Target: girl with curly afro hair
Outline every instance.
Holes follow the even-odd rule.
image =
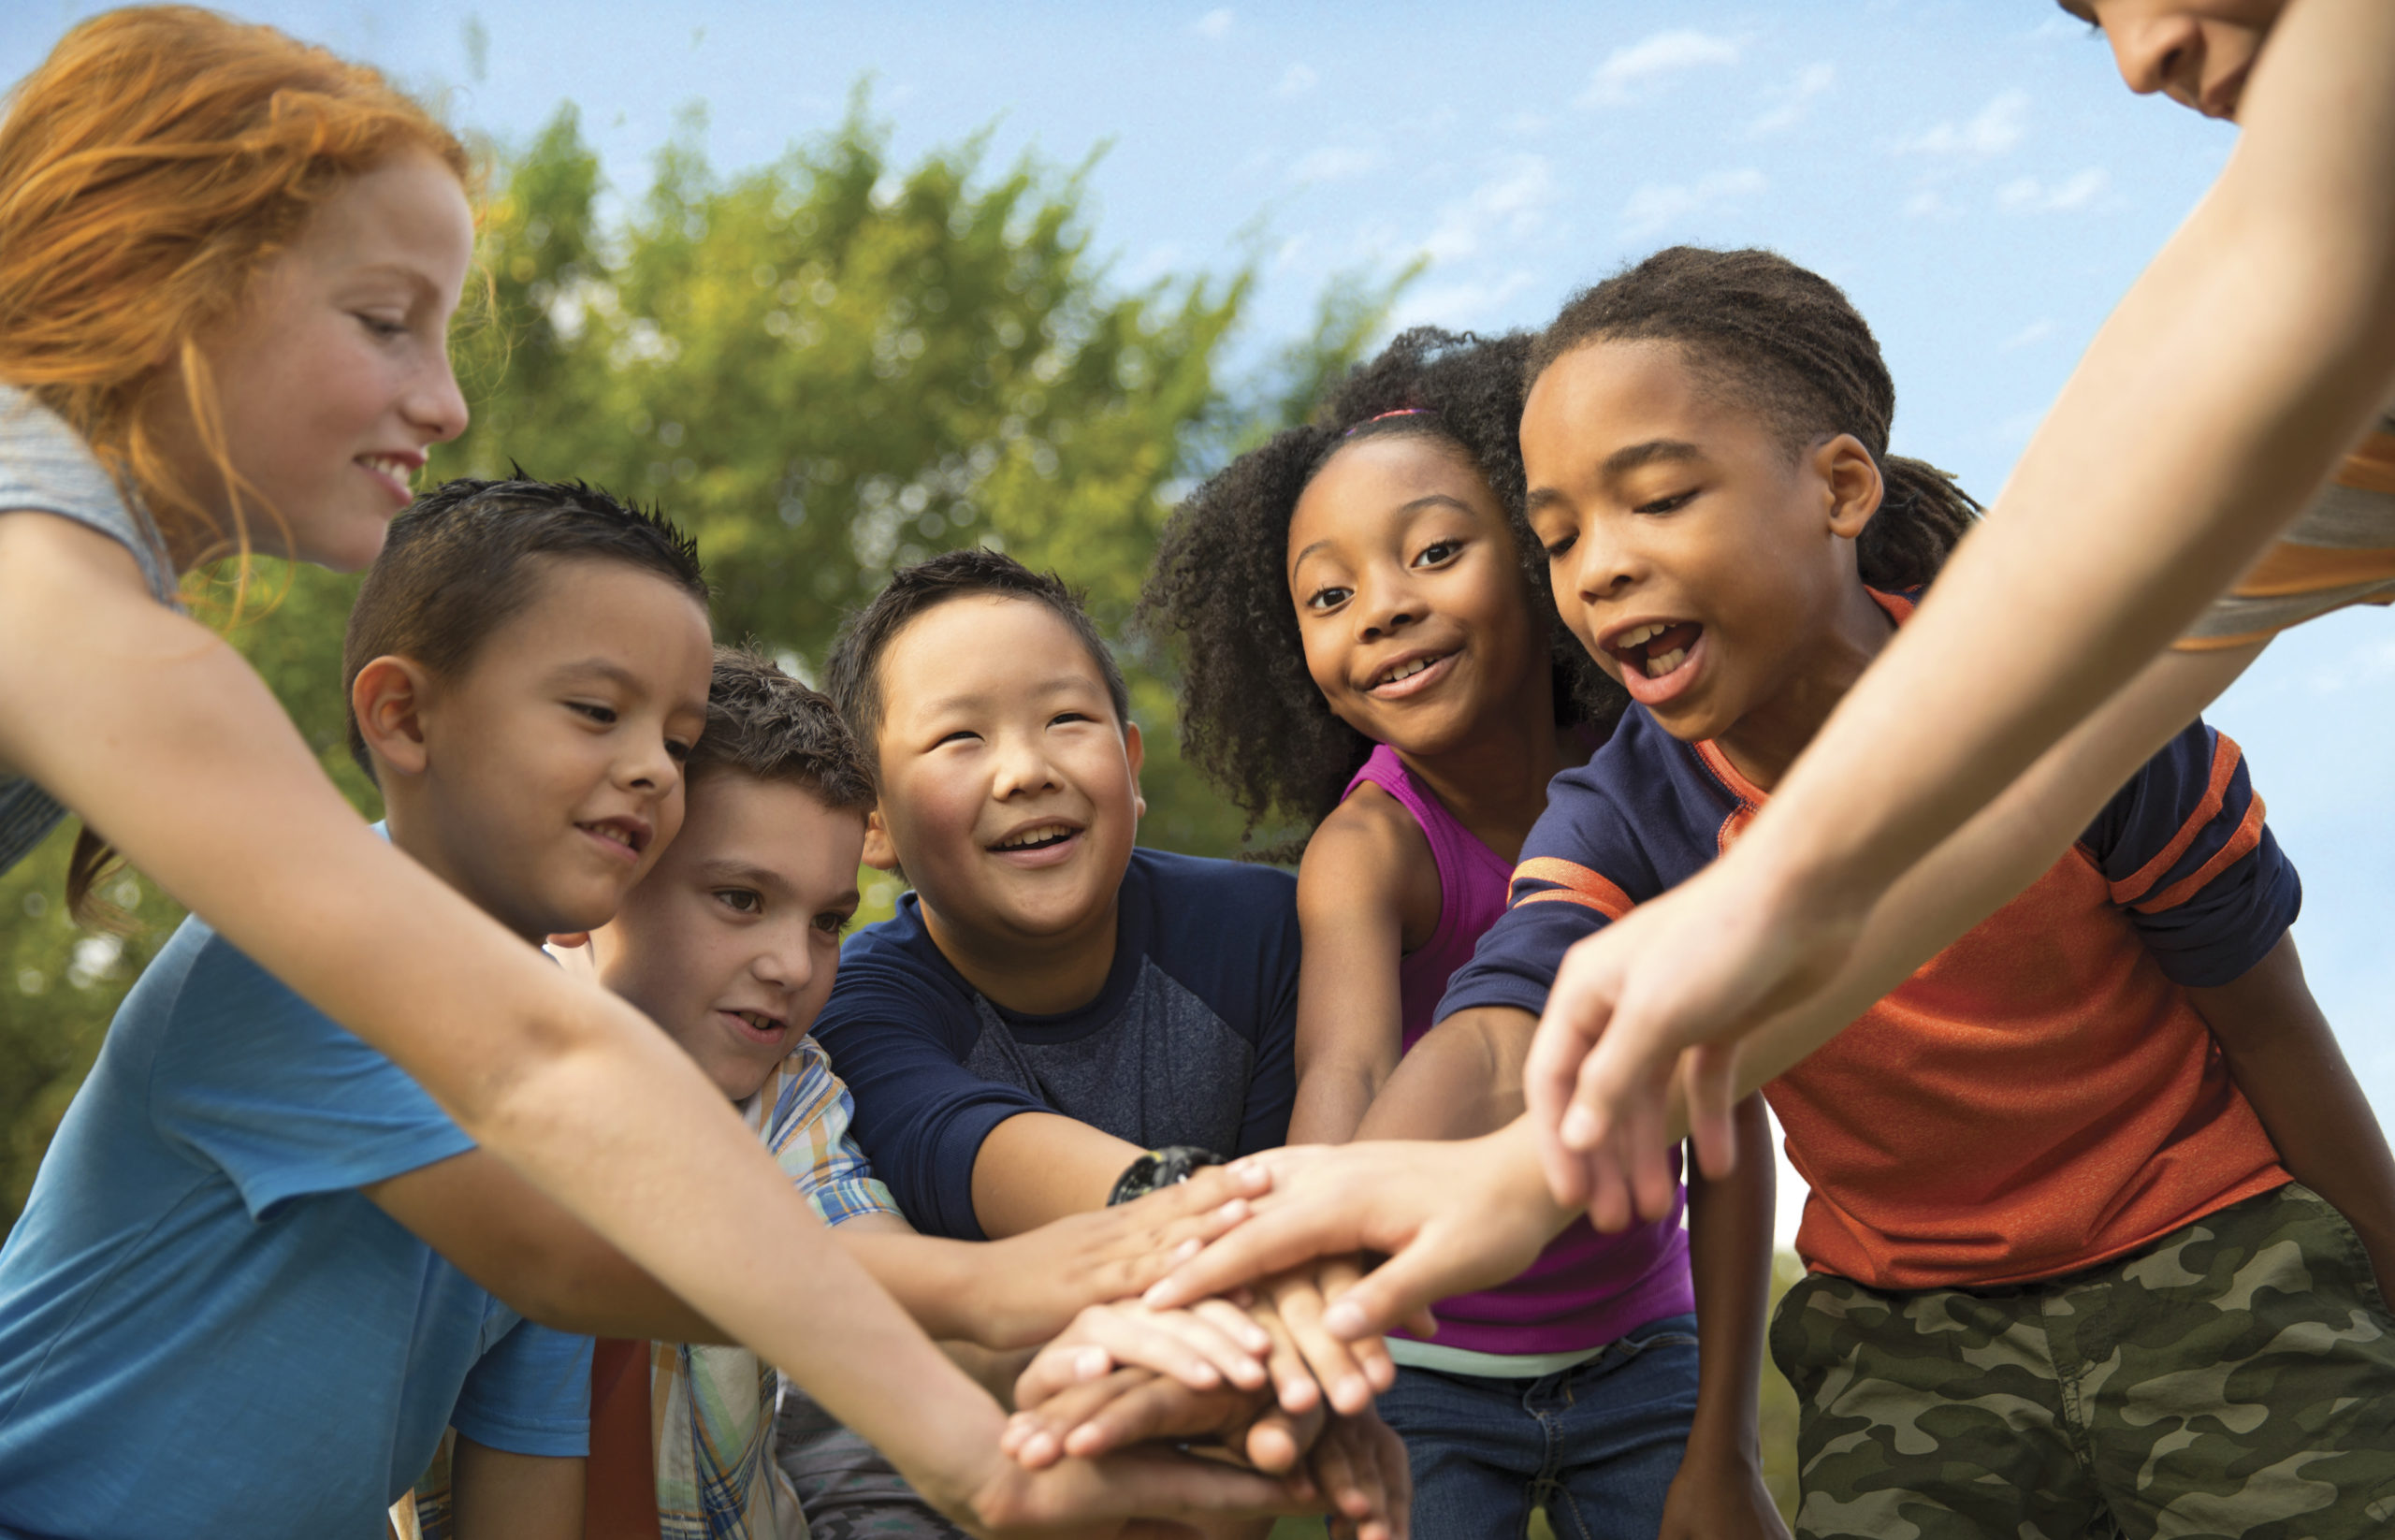
[[[1435,1131],[1379,1128],[1374,1096],[1429,1026],[1449,977],[1504,909],[1511,870],[1557,773],[1585,761],[1623,707],[1623,696],[1558,621],[1541,552],[1528,533],[1518,433],[1531,338],[1487,337],[1410,330],[1333,390],[1312,423],[1282,433],[1204,484],[1175,514],[1142,604],[1148,626],[1181,644],[1184,749],[1250,816],[1310,827],[1299,869],[1300,966],[1292,1143]],[[1688,1251],[1675,1226],[1600,1238],[1584,1220],[1565,1231],[1515,1284],[1442,1302],[1437,1343],[1391,1339],[1399,1377],[1378,1404],[1408,1446],[1422,1533],[1446,1535],[1518,1534],[1535,1504],[1634,1518],[1617,1533],[1656,1533],[1699,1397]],[[1696,1457],[1692,1483],[1738,1477]],[[1551,1391],[1569,1417],[1522,1414]]]
[[[1517,436],[1530,336],[1478,337],[1424,327],[1406,331],[1332,389],[1309,423],[1282,431],[1204,483],[1175,511],[1140,603],[1143,625],[1180,652],[1183,751],[1258,825],[1294,823],[1312,835],[1262,851],[1270,858],[1304,851],[1299,880],[1308,988],[1301,984],[1293,1141],[1345,1140],[1401,1054],[1401,1023],[1418,1036],[1445,978],[1401,990],[1400,965],[1436,939],[1438,954],[1468,955],[1478,926],[1458,935],[1459,906],[1428,835],[1401,798],[1417,792],[1450,813],[1483,867],[1498,872],[1494,909],[1502,906],[1502,875],[1543,806],[1546,779],[1587,755],[1625,700],[1556,618],[1541,555],[1522,516],[1523,476]]]

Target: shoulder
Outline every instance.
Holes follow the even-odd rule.
[[[938,952],[923,926],[919,908],[903,899],[899,914],[859,932],[842,947],[835,984],[814,1026],[814,1035],[831,1043],[851,1026],[901,1024],[915,1032],[946,1034],[955,1023],[973,1019],[971,993]],[[838,1044],[844,1053],[853,1051],[845,1040]]]
[[[1378,784],[1362,784],[1325,818],[1306,845],[1299,870],[1300,890],[1318,870],[1332,871],[1344,879],[1396,879],[1412,865],[1431,861],[1430,846],[1415,816]]]
[[[1261,864],[1187,855],[1140,847],[1133,850],[1129,876],[1147,886],[1152,901],[1168,906],[1194,903],[1264,904],[1285,908],[1294,905],[1296,879],[1285,870]]]
[[[1426,834],[1413,813],[1377,784],[1360,786],[1325,818],[1306,845],[1298,878],[1298,901],[1301,914],[1370,907],[1386,910],[1405,908],[1426,882],[1433,923],[1440,895],[1436,857]]]
[[[1200,980],[1212,979],[1270,991],[1276,980],[1295,977],[1299,939],[1296,876],[1278,867],[1141,849],[1135,850],[1125,893],[1144,908],[1144,949],[1164,970],[1205,995],[1213,986],[1200,986]]]
[[[134,509],[86,443],[61,419],[24,391],[0,385],[0,513],[34,512],[53,515],[107,536],[132,554],[152,590],[162,597],[171,593],[171,575],[146,517]]]

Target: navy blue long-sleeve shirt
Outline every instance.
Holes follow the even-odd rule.
[[[1190,1143],[1234,1155],[1284,1143],[1294,1096],[1294,1038],[1299,951],[1294,879],[1282,870],[1135,849],[1121,886],[1114,965],[1095,1000],[1053,1016],[1013,1013],[980,995],[941,954],[925,929],[918,895],[905,894],[894,918],[864,930],[843,949],[835,988],[813,1029],[855,1098],[854,1135],[912,1223],[924,1232],[962,1239],[984,1238],[972,1203],[972,1170],[983,1139],[1003,1120],[1025,1111],[1058,1112],[1144,1147]]]

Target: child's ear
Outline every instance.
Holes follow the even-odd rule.
[[[1881,504],[1886,487],[1878,464],[1866,447],[1851,434],[1838,434],[1817,448],[1811,456],[1828,494],[1828,532],[1851,540],[1859,536]]]
[[[1148,806],[1139,785],[1139,777],[1143,760],[1143,745],[1140,730],[1135,722],[1125,721],[1124,725],[1124,740],[1133,785],[1135,803],[1135,817],[1144,817]]]
[[[864,864],[886,872],[896,872],[900,866],[898,856],[888,832],[881,810],[878,804],[867,811],[864,836],[861,858]]]
[[[430,678],[412,659],[385,654],[361,667],[350,689],[350,703],[364,742],[379,763],[402,775],[422,774],[428,763],[422,719]]]

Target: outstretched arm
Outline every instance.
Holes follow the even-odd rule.
[[[2189,991],[2191,999],[2213,1031],[2234,1079],[2273,1142],[2287,1171],[2335,1207],[2359,1234],[2383,1288],[2395,1281],[2395,1163],[2385,1134],[2308,988],[2291,934],[2248,973],[2226,985]]]
[[[2300,0],[2286,8],[2243,96],[2244,137],[2219,182],[2109,320],[2026,452],[1984,527],[1965,542],[1916,616],[1833,716],[1737,847],[1630,939],[1597,937],[1565,965],[1588,987],[1559,990],[1546,1024],[1563,1051],[1604,1035],[1597,1069],[1570,1130],[1533,1077],[1533,1103],[1560,1167],[1602,1137],[1604,1121],[1679,1048],[1732,1037],[1757,1013],[1798,999],[1831,974],[1887,887],[2184,630],[2310,498],[2395,384],[2395,11],[2374,0]],[[1717,1088],[1699,1110],[1700,1146],[1726,1147],[1726,1098]]]
[[[1286,1504],[1284,1491],[1261,1478],[1132,1458],[1041,1473],[1030,1480],[997,1450],[1003,1417],[827,1235],[787,1180],[692,1063],[630,1006],[560,971],[370,831],[339,795],[262,681],[218,636],[152,601],[128,552],[106,537],[47,514],[0,511],[0,763],[35,778],[242,952],[408,1070],[487,1152],[556,1199],[707,1318],[753,1346],[882,1449],[937,1506],[984,1530],[1144,1512]]]

